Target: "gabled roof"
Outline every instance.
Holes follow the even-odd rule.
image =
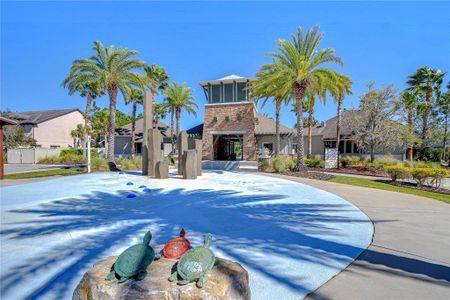
[[[143,136],[143,120],[142,118],[137,120],[136,121],[135,127],[136,125],[135,132],[136,142],[142,142]],[[131,136],[131,123],[130,123],[115,129],[116,136]],[[170,137],[171,135],[171,131],[165,123],[160,121],[158,124],[158,128],[165,137]]]
[[[227,83],[238,82],[246,82],[251,80],[254,78],[244,77],[239,75],[233,74],[232,74],[213,80],[203,81],[199,83],[199,85],[204,86],[208,85],[209,84]]]
[[[0,124],[3,125],[16,125],[17,123],[17,121],[11,119],[6,117],[0,116]]]
[[[37,124],[71,113],[77,111],[81,113],[79,109],[75,108],[70,109],[48,110],[33,111],[14,113],[10,113],[10,117],[14,118],[14,119],[18,120],[19,124]]]
[[[270,134],[275,134],[275,131],[276,123],[274,119],[258,114],[256,123],[255,134],[259,135]],[[295,134],[295,131],[296,132],[294,128],[289,128],[285,126],[281,123],[279,129],[280,130],[280,134]]]

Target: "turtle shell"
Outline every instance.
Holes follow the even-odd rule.
[[[184,279],[191,281],[197,279],[212,269],[214,265],[215,261],[215,256],[213,252],[208,248],[202,246],[188,250],[181,258],[177,266],[177,271],[180,276]]]
[[[142,244],[137,244],[126,249],[118,258],[114,265],[114,269],[117,274],[122,277],[131,277],[146,269],[150,263],[154,260],[155,255],[154,251],[150,246]]]
[[[191,244],[190,243],[185,237],[185,233],[184,229],[181,229],[179,237],[174,238],[167,242],[162,251],[163,253],[163,257],[167,258],[178,259],[187,251],[191,248]]]

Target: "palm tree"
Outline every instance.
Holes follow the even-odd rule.
[[[409,131],[412,136],[414,133],[414,116],[415,112],[418,102],[418,97],[417,93],[413,93],[407,90],[405,90],[401,96],[398,105],[403,108],[407,110],[407,122]],[[408,145],[407,151],[406,154],[406,158],[411,161],[413,160],[413,145]]]
[[[331,89],[331,93],[337,104],[337,112],[336,135],[336,146],[339,150],[340,138],[340,132],[342,120],[342,106],[344,99],[345,95],[352,94],[351,88],[352,84],[351,78],[345,75],[341,74],[337,74],[336,81],[333,89]],[[337,164],[337,168],[339,168],[339,152],[338,150]]]
[[[128,98],[125,100],[126,104],[132,103],[131,126],[131,151],[132,157],[134,157],[136,153],[135,141],[136,121],[136,116],[137,104],[141,104],[142,106],[143,100],[143,93],[141,90],[133,88]]]
[[[180,85],[174,82],[168,85],[167,89],[164,93],[165,97],[165,102],[164,106],[170,109],[172,114],[171,119],[171,129],[173,134],[174,120],[174,114],[176,119],[176,129],[175,136],[178,136],[180,129],[180,122],[181,114],[182,110],[186,110],[190,115],[191,113],[196,117],[196,109],[198,109],[198,105],[195,103],[195,99],[192,95],[193,90],[191,88],[187,87],[185,81]]]
[[[70,133],[72,138],[74,139],[74,148],[78,148],[77,149],[80,147],[80,143],[83,139],[85,133],[85,129],[83,125],[81,124],[77,124],[76,128],[72,130],[71,131]]]
[[[277,88],[283,85],[279,82],[277,82],[277,75],[281,66],[275,62],[262,66],[257,75],[257,79],[253,81],[250,88],[252,96],[258,100],[262,99],[262,107],[271,99],[275,105],[275,119],[276,123],[275,130],[276,140],[274,152],[274,156],[278,156],[280,149],[280,134],[279,130],[280,124],[280,120],[281,104],[287,104],[290,100],[290,93],[288,90],[287,94],[283,94],[283,90]]]
[[[308,148],[307,157],[310,158],[312,154],[312,127],[314,126],[315,120],[314,116],[315,102],[316,97],[319,97],[319,99],[324,105],[326,102],[326,91],[331,89],[334,86],[322,86],[323,81],[318,81],[317,85],[311,86],[307,89],[306,96],[307,101],[306,102],[306,109],[308,112]],[[327,81],[324,83],[328,84],[332,83],[332,81]]]
[[[86,97],[86,106],[84,116],[85,123],[84,124],[85,131],[82,139],[83,143],[87,142],[87,131],[91,126],[90,122],[91,109],[93,101],[98,97],[104,95],[101,86],[98,81],[93,78],[92,74],[82,72],[74,73],[74,76],[68,76],[62,83],[63,87],[69,89],[69,96],[75,93],[79,93],[81,97]]]
[[[154,103],[153,108],[153,124],[154,126],[158,126],[158,124],[160,121],[160,119],[165,119],[168,113],[167,107],[163,104],[165,103]]]
[[[421,152],[422,159],[425,154],[424,150],[428,147],[429,129],[430,126],[429,121],[433,105],[433,93],[438,93],[440,89],[445,74],[441,71],[436,69],[432,69],[428,67],[422,67],[417,70],[413,75],[409,76],[407,83],[410,87],[408,89],[409,91],[414,92],[421,96],[424,100],[418,105],[418,109],[422,112],[422,145],[421,147],[422,153]]]
[[[131,91],[131,85],[140,86],[146,82],[146,75],[132,71],[142,69],[145,65],[144,61],[131,57],[137,55],[139,51],[131,50],[124,48],[117,48],[111,45],[106,49],[100,41],[95,41],[93,48],[96,54],[89,59],[78,59],[74,61],[69,78],[77,76],[88,76],[99,82],[103,90],[107,91],[109,98],[109,123],[108,146],[107,158],[109,162],[114,162],[114,145],[115,119],[117,98],[119,91],[125,99],[129,98]],[[80,73],[85,75],[77,75]]]
[[[280,83],[282,83],[281,90],[285,93],[292,92],[296,102],[297,128],[297,159],[296,170],[299,171],[306,167],[304,160],[304,149],[303,118],[302,105],[309,87],[320,86],[328,87],[332,86],[332,82],[338,73],[322,66],[328,63],[335,63],[342,64],[342,60],[334,54],[334,49],[324,49],[318,50],[319,44],[324,34],[318,32],[319,27],[309,29],[305,36],[302,29],[298,27],[297,34],[292,36],[292,41],[282,40],[278,40],[277,53],[272,53],[269,55],[279,62],[282,66],[277,77]]]

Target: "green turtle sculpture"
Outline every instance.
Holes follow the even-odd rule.
[[[212,269],[216,262],[215,254],[210,249],[212,239],[212,235],[208,233],[204,238],[204,245],[190,249],[182,255],[177,265],[177,269],[169,276],[169,281],[174,282],[176,281],[179,285],[184,285],[195,281],[198,288],[202,288],[207,280],[207,273]]]
[[[106,280],[110,281],[118,277],[120,284],[131,278],[138,280],[144,279],[147,273],[146,268],[153,262],[155,255],[153,248],[149,244],[152,238],[152,234],[149,230],[145,235],[143,239],[143,243],[137,244],[130,247],[120,254],[118,258],[111,268],[111,272],[107,275]]]

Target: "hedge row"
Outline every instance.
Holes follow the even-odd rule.
[[[428,183],[429,185],[437,187],[441,186],[442,179],[448,177],[448,172],[446,169],[432,168],[415,168],[400,166],[386,166],[384,169],[393,181],[400,179],[412,179],[416,181],[417,185],[422,186]]]

